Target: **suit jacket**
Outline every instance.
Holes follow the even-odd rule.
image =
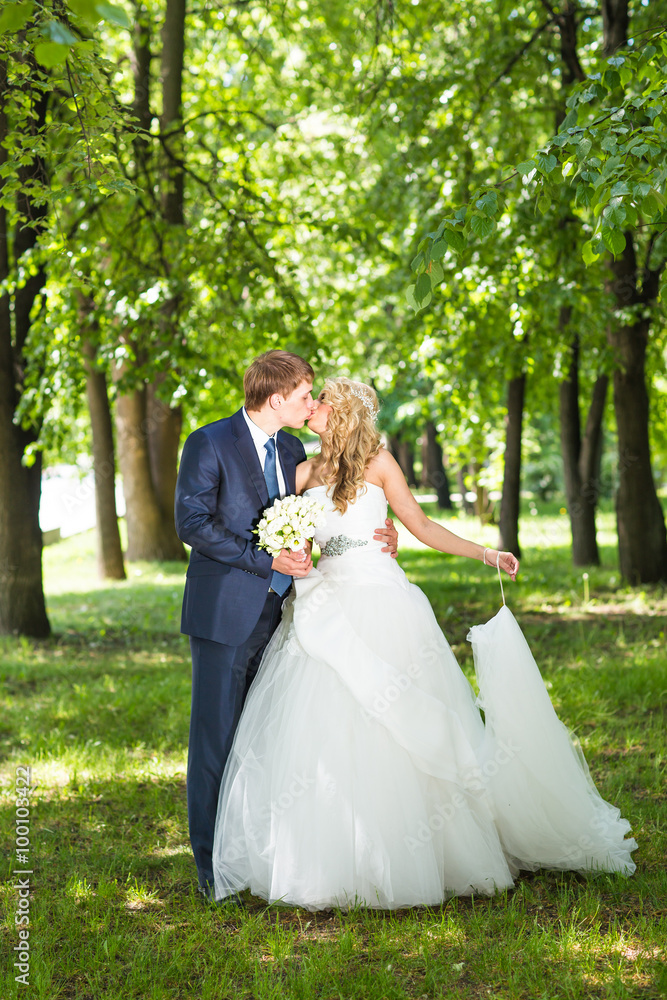
[[[182,611],[181,630],[185,634],[236,646],[246,641],[257,623],[266,600],[272,574],[272,555],[257,547],[257,536],[251,533],[269,502],[268,491],[255,446],[243,414],[241,409],[233,415],[197,429],[185,440],[175,493],[175,523],[179,538],[191,547]],[[279,430],[276,440],[288,493],[294,493],[296,465],[306,458],[301,441],[289,434]]]

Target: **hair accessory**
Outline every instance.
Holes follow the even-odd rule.
[[[353,385],[350,389],[351,393],[361,400],[363,404],[373,418],[376,412],[372,396],[366,387]]]

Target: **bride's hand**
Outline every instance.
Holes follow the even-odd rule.
[[[501,551],[499,561],[498,560],[498,550],[488,548],[484,550],[483,559],[486,565],[497,567],[499,563],[500,568],[506,572],[514,582],[515,582],[519,567],[519,561],[511,552]]]

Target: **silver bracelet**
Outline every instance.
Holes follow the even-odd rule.
[[[486,562],[486,552],[489,551],[489,547],[488,547],[484,549],[483,554],[483,561],[484,565],[488,565]]]

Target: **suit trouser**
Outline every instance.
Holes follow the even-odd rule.
[[[190,840],[197,868],[200,886],[213,885],[212,850],[220,784],[246,696],[257,671],[265,648],[280,620],[284,597],[269,592],[258,622],[247,641],[236,647],[209,640],[190,636],[192,659],[192,700],[187,773],[187,797]]]

